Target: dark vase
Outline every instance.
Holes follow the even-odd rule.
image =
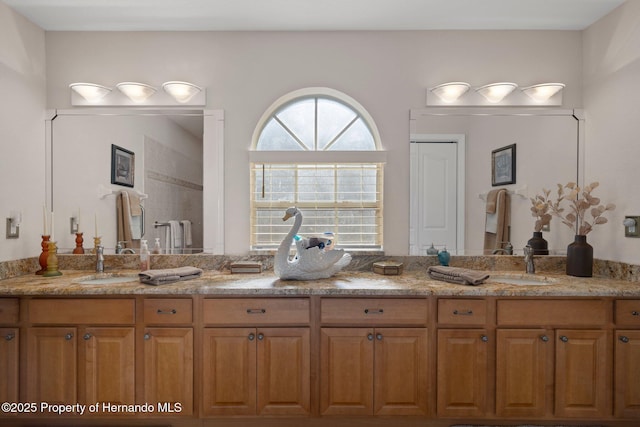
[[[528,239],[527,245],[531,246],[534,251],[534,255],[548,255],[549,253],[548,247],[548,243],[542,236],[542,231],[534,231],[533,236],[529,241]]]
[[[593,247],[586,242],[586,235],[575,235],[575,239],[574,242],[568,245],[567,251],[566,274],[568,275],[580,277],[592,277],[593,263]]]

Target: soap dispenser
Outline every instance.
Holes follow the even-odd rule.
[[[429,248],[427,248],[426,253],[428,255],[438,255],[438,251],[435,247],[433,242]]]
[[[450,258],[450,254],[445,247],[443,250],[438,253],[438,259],[441,265],[444,266],[448,266],[449,264]]]
[[[155,254],[161,254],[162,251],[160,243],[160,238],[155,238],[155,242],[154,247],[152,253]]]
[[[148,246],[146,240],[141,240],[140,257],[140,267],[141,271],[145,271],[150,269],[150,255]]]

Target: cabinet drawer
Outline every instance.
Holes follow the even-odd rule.
[[[304,298],[233,298],[229,299],[205,299],[203,309],[204,323],[211,325],[251,325],[308,324],[310,320],[309,300]]]
[[[593,326],[606,325],[612,318],[611,313],[612,303],[602,300],[558,300],[551,299],[547,300],[499,300],[497,304],[497,320],[499,325],[511,325],[560,326],[564,325],[579,326]]]
[[[17,323],[19,320],[19,300],[16,298],[4,298],[0,300],[0,323],[4,324],[8,324]]]
[[[640,327],[640,300],[616,300],[616,312],[615,319],[617,326],[631,326]]]
[[[54,324],[89,324],[93,325],[112,324],[132,324],[135,320],[135,301],[131,299],[87,299],[80,298],[76,299],[34,299],[29,301],[29,319],[31,323]]]
[[[321,322],[326,325],[345,324],[370,325],[426,325],[428,308],[426,299],[398,299],[376,298],[323,298],[321,302]]]
[[[160,299],[145,299],[143,303],[143,319],[145,324],[176,324],[191,323],[193,318],[192,311],[192,299],[182,299],[162,298]]]
[[[484,325],[487,320],[487,302],[484,300],[468,299],[438,299],[438,323],[446,324]]]

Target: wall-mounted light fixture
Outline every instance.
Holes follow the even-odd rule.
[[[624,220],[623,219],[623,224],[625,228],[625,237],[640,237],[640,216],[626,216]]]
[[[76,106],[174,106],[206,106],[206,90],[194,84],[183,81],[168,81],[162,84],[163,91],[158,91],[156,87],[148,84],[135,82],[121,82],[114,86],[119,90],[113,91],[110,87],[92,83],[73,83],[69,85],[71,89],[71,105]]]
[[[488,102],[494,103],[498,103],[501,101],[518,87],[517,84],[509,82],[502,82],[498,83],[494,83],[485,85],[478,88],[476,90],[479,94],[486,98]]]
[[[182,103],[186,103],[202,90],[201,88],[193,84],[188,82],[176,81],[165,82],[162,86],[163,90],[173,97],[177,102]]]
[[[100,100],[105,96],[113,90],[108,87],[96,84],[90,83],[74,83],[69,85],[70,88],[81,96],[81,97],[90,102],[96,102]]]
[[[546,101],[560,91],[564,89],[565,85],[561,83],[544,83],[521,88],[521,90],[535,101],[540,102]]]
[[[157,89],[152,86],[143,83],[133,82],[123,82],[117,84],[116,88],[126,95],[128,98],[137,103],[140,103],[145,101],[151,96],[156,93]]]
[[[441,84],[429,89],[431,92],[443,101],[449,103],[454,102],[469,90],[470,86],[467,82],[449,82]]]
[[[426,106],[554,106],[562,106],[562,93],[565,85],[561,83],[545,83],[528,86],[517,90],[518,84],[510,82],[504,82],[492,83],[472,88],[475,90],[468,90],[473,87],[467,82],[447,82],[427,89]]]

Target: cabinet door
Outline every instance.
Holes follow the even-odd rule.
[[[93,327],[79,330],[80,343],[79,362],[80,368],[79,372],[80,382],[84,387],[80,387],[80,401],[89,404],[100,402],[108,402],[116,404],[135,404],[135,371],[134,367],[135,363],[134,327]]]
[[[0,402],[19,402],[18,396],[19,348],[19,332],[17,328],[0,328]]]
[[[203,411],[205,415],[256,415],[256,332],[254,328],[205,328],[203,334]]]
[[[310,328],[302,327],[300,328],[259,328],[257,332],[257,414],[262,415],[306,415],[310,413]]]
[[[612,349],[609,334],[603,330],[556,330],[556,373],[555,378],[556,390],[556,416],[588,418],[611,416],[611,377],[612,363],[610,354]]]
[[[640,330],[618,330],[616,334],[615,353],[615,415],[618,417],[631,418],[640,419]]]
[[[193,332],[192,328],[145,328],[144,337],[144,402],[152,404],[158,409],[157,403],[161,406],[163,415],[174,413],[182,415],[190,415],[193,411]]]
[[[485,415],[487,408],[488,377],[487,375],[489,339],[486,330],[480,329],[456,330],[446,330],[440,329],[438,333],[437,368],[437,411],[439,416],[466,417],[475,417]]]
[[[77,402],[77,352],[76,329],[65,327],[32,327],[27,330],[27,357],[26,361],[27,367],[27,400],[31,402],[42,402],[72,404]]]
[[[427,328],[375,328],[375,344],[374,411],[375,415],[427,415],[428,360],[427,355]]]
[[[373,363],[374,347],[373,342],[374,336],[372,328],[321,328],[321,403],[320,410],[322,415],[373,415]]]
[[[541,417],[547,414],[548,410],[546,389],[551,386],[553,367],[553,331],[542,329],[498,329],[496,339],[496,414],[500,417]]]

